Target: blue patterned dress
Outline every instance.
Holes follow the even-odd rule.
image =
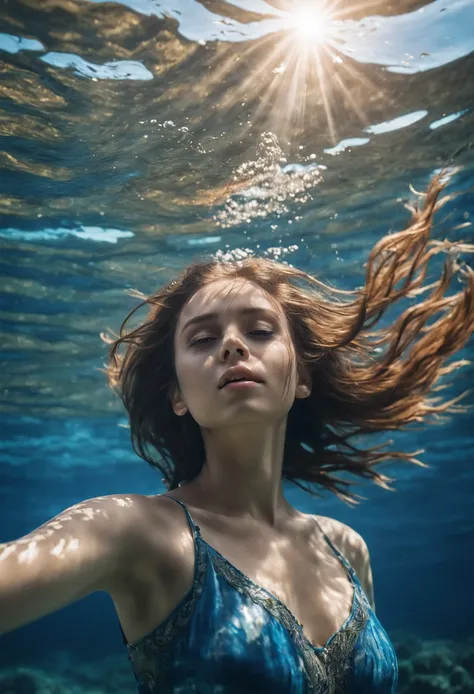
[[[354,590],[351,613],[340,629],[321,647],[314,646],[305,635],[301,624],[278,598],[248,578],[203,539],[186,506],[175,498],[169,496],[183,507],[193,534],[195,551],[195,573],[192,587],[166,619],[152,631],[133,644],[125,643],[140,694],[395,694],[398,673],[396,653],[386,633],[372,609],[353,568],[323,532],[325,540],[346,569]]]

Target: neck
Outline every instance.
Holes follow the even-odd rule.
[[[286,417],[282,422],[267,425],[260,423],[254,427],[248,425],[238,429],[203,430],[206,459],[201,472],[187,487],[196,503],[202,504],[207,510],[224,515],[250,519],[275,527],[286,520],[294,513],[294,509],[286,500],[283,493],[282,471],[286,426]]]

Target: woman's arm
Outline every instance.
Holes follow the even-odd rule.
[[[375,613],[374,591],[372,571],[368,547],[362,537],[359,534],[356,540],[357,552],[356,565],[354,568],[368,599],[372,609]]]
[[[341,551],[351,564],[355,571],[359,579],[373,611],[375,612],[375,608],[373,579],[369,551],[367,545],[362,536],[349,526],[341,523],[342,528],[341,547]]]
[[[322,521],[324,525],[324,529],[342,554],[349,562],[353,568],[359,579],[373,611],[375,612],[374,589],[369,550],[365,541],[359,533],[349,526],[337,520],[326,517],[318,517],[320,522]]]
[[[136,524],[134,524],[136,500],[135,496],[118,495],[96,498],[82,502],[66,510],[31,533],[17,540],[0,545],[0,633],[7,632],[57,610],[95,591],[111,590],[136,542]]]

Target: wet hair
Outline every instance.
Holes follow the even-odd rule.
[[[163,473],[164,486],[169,490],[195,478],[203,466],[205,454],[200,427],[190,414],[176,416],[171,405],[171,392],[177,381],[174,360],[174,333],[182,308],[199,288],[221,278],[242,278],[257,284],[282,306],[290,327],[299,367],[307,370],[313,382],[309,398],[295,400],[288,414],[282,476],[317,497],[326,489],[352,505],[361,497],[352,490],[358,475],[392,491],[393,479],[375,469],[380,463],[395,459],[425,466],[416,456],[424,451],[407,452],[382,450],[394,442],[390,441],[374,446],[356,445],[355,437],[402,429],[413,423],[446,421],[442,413],[467,411],[468,407],[457,404],[469,391],[444,402],[430,394],[448,386],[434,386],[442,377],[471,362],[462,359],[446,365],[446,360],[465,346],[474,328],[474,271],[458,261],[459,253],[474,251],[474,246],[458,241],[430,239],[434,214],[451,196],[439,197],[447,182],[442,173],[433,179],[420,204],[409,207],[413,218],[406,230],[387,234],[377,242],[367,258],[364,287],[351,291],[339,290],[288,264],[254,256],[237,262],[212,259],[193,263],[176,279],[149,296],[131,291],[142,302],[127,315],[115,340],[102,333],[102,339],[111,345],[106,371],[110,386],[119,394],[128,414],[132,445],[138,455]],[[388,327],[372,329],[393,304],[405,299],[411,302]],[[441,252],[446,254],[443,270],[433,283],[424,285],[429,260]],[[125,325],[136,311],[147,304],[149,309],[146,321],[128,332]],[[465,279],[460,291],[446,295],[455,274]]]

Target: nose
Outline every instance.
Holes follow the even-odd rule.
[[[233,357],[246,360],[249,356],[249,350],[246,344],[235,331],[228,331],[222,340],[220,352],[219,356],[222,361],[227,361]]]

